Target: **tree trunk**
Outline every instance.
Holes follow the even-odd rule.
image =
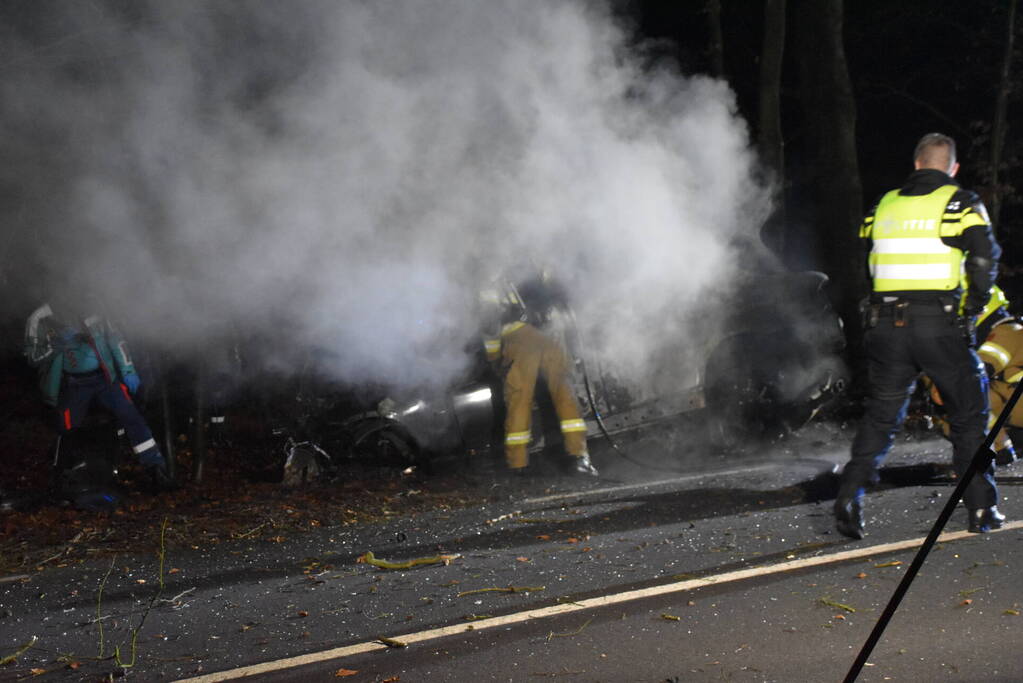
[[[857,229],[863,214],[855,135],[856,109],[843,46],[843,0],[795,0],[792,6],[796,20],[794,42],[800,68],[800,89],[805,119],[803,123],[804,181],[816,245],[822,269],[831,278],[830,291],[851,339],[857,341],[860,335],[858,301],[866,291],[865,265]]]
[[[706,0],[704,11],[707,15],[709,43],[707,48],[711,74],[717,78],[724,78],[724,49],[721,20],[721,0]]]
[[[1017,0],[1011,0],[1009,6],[1004,51],[992,127],[990,160],[992,193],[990,205],[990,217],[994,226],[998,226],[1003,193],[1000,183],[1000,172],[1007,129],[1007,106],[1012,85],[1011,80],[1011,65],[1013,57],[1015,20]]]
[[[786,226],[784,205],[785,197],[784,144],[782,132],[781,97],[781,80],[785,40],[786,14],[786,0],[764,0],[764,32],[760,63],[759,84],[759,150],[763,164],[774,177],[776,184],[775,211],[766,227],[767,234],[771,235],[772,246],[784,261],[785,254]]]

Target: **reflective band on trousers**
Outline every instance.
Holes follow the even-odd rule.
[[[532,433],[526,430],[525,432],[511,432],[506,435],[505,444],[509,445],[528,444]]]
[[[563,433],[576,432],[585,432],[587,428],[584,420],[580,419],[561,420],[561,430]]]
[[[1011,384],[1015,384],[1019,382],[1023,379],[1023,371],[1020,371],[1006,378],[1007,383]]]
[[[993,342],[988,341],[981,345],[978,351],[981,355],[988,354],[997,357],[1000,362],[999,369],[1005,367],[1009,363],[1011,356],[1007,349]]]
[[[136,454],[140,454],[143,452],[156,447],[156,443],[154,439],[151,438],[147,440],[134,446],[133,449]]]

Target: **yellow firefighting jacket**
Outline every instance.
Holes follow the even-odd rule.
[[[480,301],[482,305],[481,320],[482,335],[488,361],[496,362],[501,357],[502,337],[522,327],[525,323],[525,310],[517,294],[512,288],[500,284],[480,292]]]
[[[1011,385],[1018,383],[1023,377],[1023,326],[1017,320],[1010,320],[994,326],[987,338],[978,349],[978,354],[983,362],[993,368],[992,383],[999,382]]]
[[[522,328],[526,322],[539,329],[545,329],[552,308],[565,306],[566,296],[561,286],[544,269],[537,269],[536,274],[514,285],[508,278],[500,278],[479,293],[481,327],[488,359],[494,361],[500,358],[502,337]]]

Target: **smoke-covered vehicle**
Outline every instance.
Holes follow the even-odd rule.
[[[826,293],[827,275],[812,271],[797,273],[780,273],[758,276],[753,297],[733,297],[732,312],[706,358],[702,384],[709,435],[717,446],[733,447],[751,439],[774,436],[801,427],[832,399],[842,392],[848,383],[848,370],[843,358],[845,338],[841,320],[832,308]]]
[[[847,371],[841,355],[845,344],[842,326],[825,293],[827,277],[817,272],[758,274],[755,296],[731,297],[724,320],[699,344],[676,344],[657,351],[657,363],[662,370],[638,384],[624,380],[615,370],[589,357],[584,344],[575,343],[574,383],[591,439],[606,438],[674,420],[700,410],[712,443],[726,449],[801,427],[846,386]],[[292,442],[287,471],[293,477],[319,461],[318,469],[333,467],[329,458],[343,454],[367,457],[402,466],[428,464],[434,457],[458,454],[500,462],[503,418],[502,382],[484,358],[481,343],[477,363],[449,391],[384,397],[371,408],[351,413],[324,411],[309,426],[314,441]],[[543,428],[557,421],[545,418],[543,390],[538,387],[531,451],[542,449],[558,431]],[[573,338],[576,332],[570,315],[552,315],[548,330]]]

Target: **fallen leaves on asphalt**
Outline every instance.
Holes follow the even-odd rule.
[[[856,608],[850,606],[845,604],[833,601],[827,598],[820,598],[819,601],[822,605],[838,608],[850,613],[856,613]]]

